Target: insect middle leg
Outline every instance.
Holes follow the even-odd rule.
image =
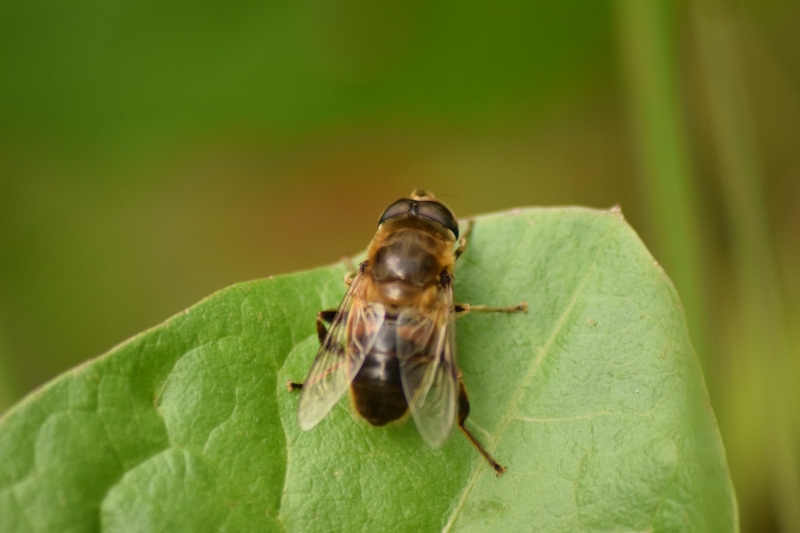
[[[336,315],[337,309],[329,309],[329,310],[318,311],[316,318],[316,330],[319,342],[322,344],[326,338],[328,330],[325,324],[331,324]],[[291,381],[287,381],[287,388],[290,392],[296,390],[302,389],[303,384],[301,383]]]
[[[324,323],[331,324],[336,315],[337,309],[329,309],[329,310],[318,311],[316,318],[316,329],[318,337],[320,344],[324,343],[328,330]]]
[[[465,426],[465,422],[470,412],[470,404],[463,382],[459,377],[458,412],[457,423],[460,429],[481,454],[484,458],[495,471],[498,478],[507,470],[507,468],[499,464],[480,443]]]
[[[492,307],[484,305],[458,304],[454,305],[454,310],[457,316],[462,316],[470,312],[481,313],[490,313],[494,312],[503,313],[528,312],[528,304],[524,301],[518,304],[506,307]]]

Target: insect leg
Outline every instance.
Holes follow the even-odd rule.
[[[293,381],[289,380],[286,383],[288,392],[291,392],[302,389],[303,385],[303,383],[291,382]]]
[[[327,334],[327,328],[324,323],[332,323],[338,309],[330,309],[328,310],[324,310],[317,313],[316,322],[316,329],[319,341],[321,343],[323,342]]]
[[[318,311],[316,318],[316,329],[319,341],[322,345],[326,337],[328,331],[325,323],[331,324],[335,316],[338,309],[329,309],[329,310]],[[289,392],[302,389],[303,384],[291,381],[287,381],[287,388]]]
[[[458,241],[458,246],[455,251],[455,258],[457,259],[463,254],[466,249],[468,238],[471,233],[473,225],[473,219],[466,219],[466,227],[464,231]]]
[[[457,316],[462,316],[470,312],[483,313],[489,313],[494,312],[505,313],[528,312],[528,306],[527,302],[520,302],[522,303],[507,307],[491,307],[483,305],[457,304],[454,306],[454,310]]]
[[[346,265],[347,271],[344,276],[344,284],[349,287],[352,283],[356,276],[358,271],[353,264],[352,259],[348,256],[344,256],[341,261]]]
[[[459,380],[458,413],[457,422],[460,429],[477,449],[495,471],[498,478],[507,470],[507,468],[499,464],[485,449],[465,426],[465,422],[469,414],[470,406],[463,381]]]

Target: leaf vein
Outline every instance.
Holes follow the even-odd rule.
[[[513,418],[513,413],[518,405],[524,391],[539,368],[568,318],[575,304],[579,298],[599,259],[611,234],[610,230],[600,244],[593,260],[566,307],[555,326],[551,335],[542,348],[519,386],[516,394],[502,418],[495,437],[491,441],[487,449],[493,450],[497,441]],[[473,489],[484,466],[485,462],[480,462],[476,468],[458,503],[443,529],[445,533],[451,531],[454,524]]]

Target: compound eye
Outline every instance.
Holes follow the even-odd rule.
[[[419,215],[435,221],[451,231],[457,240],[459,236],[459,228],[457,220],[452,212],[443,204],[437,201],[419,201],[418,208]]]
[[[391,218],[409,213],[417,203],[416,201],[409,199],[400,199],[388,207],[384,212],[379,221],[379,225]]]

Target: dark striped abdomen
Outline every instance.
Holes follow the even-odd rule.
[[[408,408],[402,385],[398,360],[396,354],[396,320],[387,316],[381,326],[371,350],[367,355],[359,371],[351,384],[351,390],[356,408],[359,414],[371,424],[377,426],[382,426],[403,416]]]

